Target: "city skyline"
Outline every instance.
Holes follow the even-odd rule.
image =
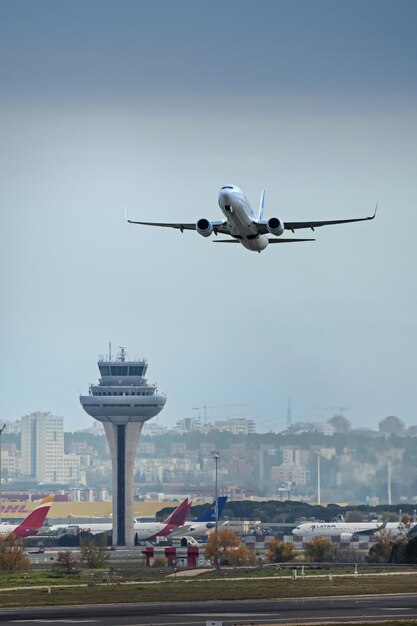
[[[378,431],[350,430],[346,418],[336,417],[328,428],[323,424],[299,424],[281,433],[257,434],[253,421],[232,419],[205,425],[197,418],[179,421],[174,429],[168,430],[150,423],[147,437],[140,442],[134,457],[134,488],[128,501],[133,502],[134,494],[144,497],[156,493],[193,495],[199,498],[213,490],[213,449],[221,456],[220,475],[222,488],[231,496],[244,499],[249,496],[280,497],[283,490],[307,501],[320,500],[317,490],[319,465],[321,480],[321,493],[327,502],[343,501],[353,503],[377,501],[416,503],[416,474],[409,469],[415,466],[417,424],[409,429],[397,418],[387,418],[380,423]],[[21,424],[11,424],[14,436],[4,435],[2,462],[2,474],[6,491],[13,493],[28,489],[32,492],[47,489],[64,494],[80,489],[87,494],[96,493],[115,493],[115,482],[111,490],[112,456],[104,431],[97,428],[75,432],[63,432],[63,417],[37,413],[23,417]]]
[[[3,392],[0,419],[15,419],[36,410],[63,415],[74,429],[88,426],[78,399],[95,379],[96,358],[106,351],[109,339],[152,363],[151,379],[168,398],[164,418],[168,424],[196,414],[192,407],[242,405],[237,412],[267,430],[285,425],[289,398],[294,419],[334,415],[341,406],[353,425],[374,426],[387,415],[396,415],[411,426],[416,416],[414,386],[417,300],[415,278],[417,92],[416,3],[408,0],[353,1],[345,5],[325,0],[206,3],[123,0],[117,3],[2,0],[0,27],[1,84],[0,159],[2,165],[0,250],[3,305],[0,313]],[[194,233],[150,232],[124,224],[124,206],[133,219],[194,221],[202,217],[218,219],[217,189],[227,182],[238,184],[256,207],[262,188],[266,188],[265,216],[292,219],[355,217],[370,214],[379,200],[379,214],[374,222],[317,230],[315,242],[268,250],[265,255],[248,255],[232,246],[215,246]],[[229,412],[210,408],[211,419]]]

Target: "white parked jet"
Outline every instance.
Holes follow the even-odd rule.
[[[134,532],[139,541],[151,540],[159,536],[168,536],[172,531],[185,524],[186,518],[191,506],[191,502],[187,498],[162,522],[134,522]],[[92,534],[98,534],[111,531],[113,527],[113,522],[106,522],[102,523],[98,522],[96,523],[90,523],[85,525],[81,524],[63,524],[51,525],[48,529],[52,532],[65,532],[71,529],[77,532],[88,532]]]
[[[371,535],[383,529],[385,524],[376,522],[314,522],[310,523],[303,523],[296,527],[292,532],[293,535],[298,536],[305,537],[310,540],[316,537],[337,537],[342,541],[350,541],[353,536],[364,535]]]
[[[200,537],[215,529],[216,523],[216,501],[214,501],[208,508],[204,510],[200,517],[191,522],[187,522],[182,526],[170,533],[170,537]],[[220,496],[217,500],[217,504],[218,508],[217,513],[218,521],[221,518],[224,506],[228,496]],[[222,528],[226,523],[223,522],[219,524],[219,528]]]
[[[389,533],[393,541],[410,533],[410,537],[416,532],[417,524],[415,522],[407,526],[400,522],[390,522],[386,523],[380,522],[310,522],[301,524],[292,531],[293,535],[304,537],[310,540],[318,536],[337,537],[342,541],[350,541],[354,536],[365,535],[373,535],[376,533]]]
[[[44,498],[19,524],[0,524],[0,536],[14,535],[16,537],[24,537],[36,535],[41,527],[42,527],[47,516],[54,498],[52,496]]]
[[[304,221],[282,221],[276,217],[272,217],[267,220],[263,219],[265,193],[262,191],[259,210],[257,215],[242,190],[231,184],[226,184],[219,190],[218,203],[226,219],[215,221],[210,221],[205,218],[201,218],[195,223],[165,223],[136,221],[125,218],[128,223],[172,228],[181,230],[194,230],[204,237],[208,237],[214,234],[230,235],[231,239],[220,239],[215,242],[221,243],[240,243],[249,250],[259,252],[265,249],[269,243],[281,243],[307,241],[314,241],[314,239],[282,238],[285,230],[293,231],[307,228],[313,230],[321,226],[370,220],[375,218],[376,210],[370,217],[319,221],[314,220]],[[274,235],[273,239],[267,235]]]

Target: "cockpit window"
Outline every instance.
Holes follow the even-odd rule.
[[[220,189],[224,190],[222,189],[232,189],[233,191],[233,186],[224,186]]]

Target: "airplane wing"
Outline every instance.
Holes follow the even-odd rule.
[[[285,243],[296,242],[311,241],[315,241],[315,239],[307,238],[309,239],[299,238],[270,238],[268,239],[269,243]],[[240,240],[236,239],[229,239],[225,240],[219,239],[221,240],[213,240],[214,243],[241,243]]]
[[[182,232],[185,230],[196,230],[196,223],[166,223],[141,221],[131,220],[126,217],[126,221],[131,224],[147,225],[152,226],[171,228],[177,229]],[[220,233],[225,234],[229,234],[229,232],[225,226],[226,224],[226,220],[216,220],[211,222],[213,227],[213,231],[215,234]]]
[[[370,216],[359,218],[354,218],[335,220],[326,220],[294,221],[284,222],[284,228],[293,232],[296,230],[301,229],[308,228],[314,231],[314,229],[322,226],[342,224],[348,223],[365,221],[374,219],[376,215],[378,205],[376,205],[374,213]],[[258,220],[254,222],[258,227],[259,234],[268,234],[267,224],[267,220]]]
[[[315,239],[307,238],[269,238],[268,241],[270,243],[285,243],[296,242],[311,241],[315,241]]]
[[[171,228],[178,229],[182,232],[185,230],[195,230],[197,224],[193,223],[159,223],[140,221],[136,221],[128,219],[126,221],[129,223],[134,224],[154,226]]]
[[[187,534],[192,526],[192,523],[189,523],[174,529],[169,533],[169,537],[171,538],[176,537],[181,537]]]
[[[293,231],[297,229],[308,228],[313,230],[317,227],[340,224],[356,222],[371,220],[375,218],[377,209],[375,208],[373,215],[367,217],[361,218],[356,218],[336,220],[311,221],[303,222],[285,222],[284,225],[285,229]]]
[[[366,529],[353,532],[353,536],[372,536],[377,533],[384,529],[384,524],[382,524],[372,529]]]

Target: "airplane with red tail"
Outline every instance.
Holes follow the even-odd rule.
[[[139,542],[154,539],[159,536],[166,536],[179,527],[184,525],[192,503],[186,498],[163,522],[149,521],[142,522],[138,521],[134,521],[134,534]],[[77,532],[88,532],[92,534],[96,534],[111,531],[113,527],[112,522],[107,522],[99,523],[88,523],[88,525],[78,524],[60,524],[50,526],[49,530],[53,532],[64,532],[74,528]]]
[[[28,514],[24,520],[17,525],[7,524],[0,524],[0,536],[5,536],[12,535],[16,537],[24,537],[36,535],[39,529],[43,526],[50,509],[51,504],[55,498],[51,497],[46,497]]]

